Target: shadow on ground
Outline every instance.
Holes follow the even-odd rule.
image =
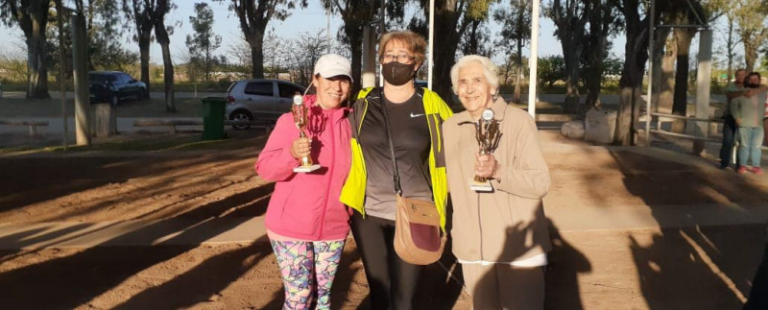
[[[649,309],[740,309],[749,293],[752,278],[761,257],[764,225],[760,224],[714,225],[708,224],[703,217],[689,215],[689,222],[683,223],[670,217],[670,211],[675,212],[676,205],[718,204],[720,208],[733,208],[727,205],[763,203],[768,200],[768,189],[729,171],[707,171],[684,165],[674,165],[656,158],[622,152],[611,152],[623,175],[624,185],[630,193],[641,198],[651,209],[652,214],[662,228],[661,233],[653,233],[650,242],[639,242],[633,235],[628,236],[631,251],[636,265],[643,297]]]
[[[250,199],[271,194],[273,186],[269,184],[251,190],[248,194],[201,207],[189,212],[188,216],[199,221],[172,238],[162,241],[151,247],[94,247],[75,254],[16,269],[0,274],[0,285],[3,289],[3,304],[10,309],[70,309],[87,304],[93,299],[118,286],[125,280],[150,267],[169,260],[196,248],[199,244],[236,226],[266,211],[266,199],[254,199],[252,203],[233,211],[231,207],[241,205],[243,197]],[[259,262],[272,254],[269,247],[259,246],[266,242],[265,237],[250,245],[212,258],[160,285],[143,291],[120,304],[117,308],[136,309],[163,308],[185,308],[209,300]],[[168,234],[162,221],[147,227],[121,235],[106,242],[118,244],[122,241],[137,238],[158,240]],[[194,238],[190,246],[168,245],[178,238]],[[231,220],[232,227],[216,226],[211,218]],[[13,238],[20,238],[35,232],[26,232]],[[6,251],[3,256],[11,254]]]

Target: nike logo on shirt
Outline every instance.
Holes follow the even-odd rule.
[[[414,118],[417,117],[423,116],[426,114],[415,114],[412,112],[411,111],[410,117]]]

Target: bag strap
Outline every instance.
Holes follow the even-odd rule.
[[[380,88],[379,90],[381,107],[383,114],[385,122],[387,134],[393,166],[394,171],[393,176],[394,189],[396,194],[402,195],[402,191],[400,182],[400,178],[396,159],[394,149],[391,130],[391,125],[389,120],[388,111],[386,107],[386,101]]]

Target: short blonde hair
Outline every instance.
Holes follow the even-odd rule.
[[[471,62],[478,62],[483,66],[485,79],[495,93],[492,94],[497,96],[499,86],[498,71],[497,66],[487,57],[476,55],[468,55],[459,59],[457,63],[451,68],[450,75],[452,83],[452,89],[454,93],[457,93],[459,74],[459,70],[464,66]]]
[[[379,63],[383,61],[386,46],[391,40],[403,42],[414,55],[414,59],[416,63],[423,64],[425,58],[426,48],[427,44],[423,37],[411,31],[395,31],[386,33],[380,39],[378,56],[379,58]]]

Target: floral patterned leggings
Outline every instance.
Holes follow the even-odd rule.
[[[312,289],[317,288],[317,300],[316,309],[330,309],[330,292],[333,280],[338,268],[345,241],[314,242],[296,241],[281,241],[271,240],[271,244],[279,265],[285,289],[285,301],[283,309],[299,310],[310,309],[312,301]],[[317,284],[313,283],[316,278]]]

